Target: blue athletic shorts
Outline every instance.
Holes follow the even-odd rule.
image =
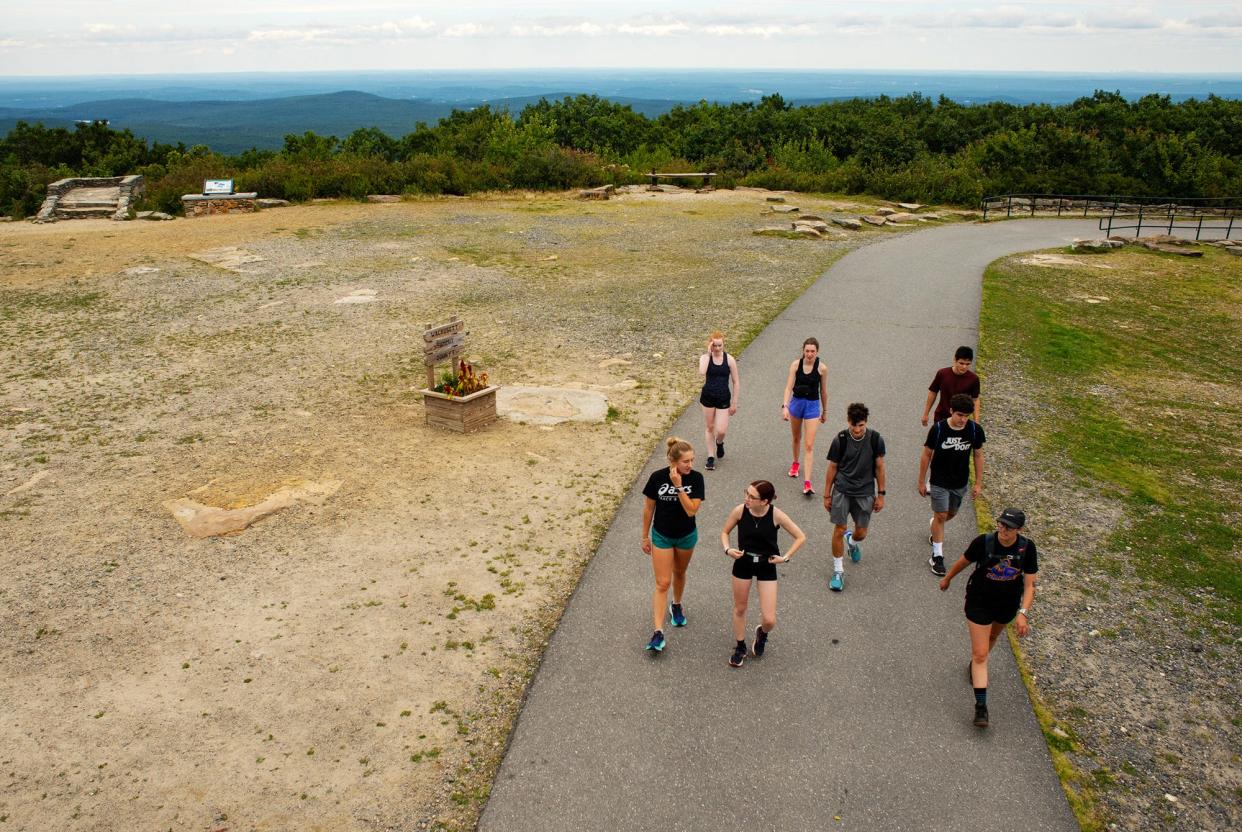
[[[821,413],[821,405],[819,399],[803,399],[795,397],[791,397],[788,407],[789,417],[805,420],[808,419],[816,419],[820,417]]]
[[[698,535],[697,528],[689,534],[683,537],[677,538],[668,538],[661,534],[653,527],[651,530],[651,541],[653,547],[663,549],[671,549],[675,548],[685,550],[693,549],[697,543]]]

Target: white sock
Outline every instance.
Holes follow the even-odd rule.
[[[833,557],[834,567],[834,572],[843,572],[844,568],[844,557]]]
[[[943,557],[943,542],[932,542],[933,556],[935,557]]]

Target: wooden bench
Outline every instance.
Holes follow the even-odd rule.
[[[689,178],[698,177],[702,178],[702,183],[701,187],[705,188],[710,185],[710,180],[718,174],[707,172],[662,173],[652,171],[647,174],[651,186],[657,185],[659,179],[666,179]]]

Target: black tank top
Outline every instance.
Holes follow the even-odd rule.
[[[748,553],[772,556],[780,556],[777,540],[777,529],[774,519],[774,510],[771,506],[763,517],[755,517],[745,506],[738,525],[738,534],[739,548]]]
[[[728,353],[723,351],[723,362],[718,365],[714,363],[711,355],[709,352],[705,383],[703,388],[705,392],[717,393],[725,396],[729,396],[729,386],[730,372],[728,364]]]
[[[820,376],[818,372],[820,361],[817,355],[810,374],[802,372],[803,362],[800,358],[797,364],[794,385],[792,393],[794,397],[807,400],[814,400],[819,398],[820,386]]]

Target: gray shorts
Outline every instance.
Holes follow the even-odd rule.
[[[930,489],[931,504],[933,512],[958,512],[969,488],[969,484],[957,489],[946,488],[931,484]]]
[[[852,516],[856,528],[868,528],[875,500],[874,496],[850,496],[842,494],[839,490],[833,489],[832,496],[830,518],[835,525],[846,526]]]

